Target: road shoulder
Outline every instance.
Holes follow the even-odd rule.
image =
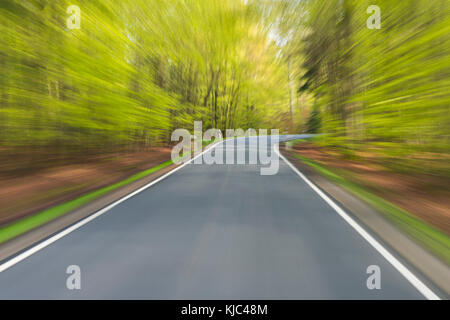
[[[325,178],[312,168],[288,152],[282,146],[279,151],[295,166],[317,186],[330,196],[361,222],[388,245],[393,249],[405,260],[424,276],[428,279],[444,293],[447,297],[450,296],[450,267],[417,243],[412,239],[366,203],[349,192]]]
[[[169,172],[177,167],[177,165],[172,164],[138,180],[130,183],[92,201],[42,225],[1,244],[0,245],[0,261],[4,261],[13,256],[64,229],[89,216],[103,208],[111,204],[157,179]]]

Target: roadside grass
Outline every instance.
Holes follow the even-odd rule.
[[[69,201],[42,211],[32,215],[11,223],[0,228],[0,244],[42,225],[73,210],[78,208],[112,191],[138,180],[170,165],[174,163],[170,160],[136,174],[126,179],[111,185],[99,189],[74,199]]]
[[[202,140],[202,147],[208,146],[210,144],[218,141],[220,140]]]
[[[398,207],[378,196],[370,192],[366,188],[349,181],[337,173],[332,171],[313,160],[297,154],[295,154],[296,157],[314,169],[323,176],[331,180],[361,199],[392,221],[408,234],[439,257],[450,266],[450,238],[449,236],[415,217],[408,212]]]
[[[159,170],[169,166],[178,160],[183,158],[182,153],[179,158],[175,159],[174,161],[170,160],[148,169],[131,176],[126,179],[111,185],[101,188],[69,201],[52,207],[8,224],[4,226],[0,227],[0,244],[12,239],[46,223],[86,204],[110,192],[147,176]],[[203,141],[202,145],[205,147],[212,143],[220,141],[220,139]]]

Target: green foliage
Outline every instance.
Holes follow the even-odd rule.
[[[408,158],[408,168],[448,174],[450,123],[450,44],[450,3],[445,0],[410,0],[393,2],[389,0],[304,0],[170,0],[80,0],[73,2],[66,0],[2,0],[0,6],[0,145],[6,149],[45,148],[59,157],[118,149],[139,148],[167,143],[173,129],[181,127],[191,129],[194,120],[202,120],[205,128],[278,128],[282,131],[319,130],[325,134],[322,144],[349,151],[361,149],[378,153],[393,163]],[[81,7],[81,30],[69,30],[66,25],[67,7],[72,4]],[[367,29],[368,5],[378,5],[381,10],[381,29]]]
[[[113,149],[136,148],[168,143],[174,128],[192,129],[194,120],[203,120],[205,129],[215,127],[222,129],[236,127],[270,127],[275,113],[285,105],[287,91],[282,62],[277,56],[277,46],[270,38],[256,6],[244,4],[241,0],[215,0],[206,2],[202,0],[125,0],[121,1],[107,0],[50,1],[46,0],[2,0],[0,6],[0,145],[7,148],[44,148],[58,154],[102,152]],[[66,25],[68,5],[78,5],[81,10],[81,29],[69,30]]]
[[[314,106],[309,116],[308,122],[307,123],[307,127],[308,133],[314,133],[314,134],[319,132],[321,128],[321,119],[320,110],[318,106]]]
[[[443,0],[410,0],[402,1],[380,0],[328,0],[306,1],[280,0],[275,2],[281,7],[280,23],[287,34],[291,34],[290,46],[302,62],[299,73],[299,95],[310,94],[314,96],[312,105],[320,105],[322,123],[321,132],[329,134],[322,138],[322,144],[348,150],[364,150],[378,154],[399,167],[407,160],[409,170],[417,170],[440,174],[450,175],[448,163],[450,156],[450,115],[449,111],[450,99],[450,2]],[[367,29],[366,22],[370,15],[366,11],[370,5],[378,5],[381,11],[381,29]]]

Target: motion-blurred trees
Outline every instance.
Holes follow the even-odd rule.
[[[2,0],[0,4],[0,141],[3,156],[12,150],[23,155],[32,163],[36,162],[35,150],[47,150],[56,158],[73,159],[74,155],[140,148],[168,143],[171,131],[177,127],[192,128],[194,120],[202,120],[205,128],[279,128],[283,132],[313,130],[320,119],[321,144],[352,154],[362,149],[382,156],[383,161],[392,161],[405,168],[448,172],[449,148],[450,106],[450,27],[449,2],[445,0],[360,0],[91,0],[26,0]],[[73,3],[81,8],[81,30],[70,30],[66,27],[67,7]],[[370,4],[381,8],[381,29],[367,29],[366,24]]]
[[[0,4],[0,145],[7,150],[29,155],[32,150],[46,150],[45,161],[49,161],[49,151],[54,157],[73,158],[75,154],[99,153],[111,150],[126,150],[168,143],[171,131],[180,127],[191,129],[195,120],[204,120],[204,128],[259,127],[277,126],[275,114],[288,105],[287,81],[284,76],[283,62],[277,55],[279,48],[270,37],[258,7],[240,0],[171,0],[80,0],[75,2],[64,0],[3,0]],[[81,8],[81,29],[69,30],[66,25],[67,7],[74,4]]]
[[[319,106],[322,123],[321,133],[325,133],[320,139],[323,145],[341,150],[346,154],[354,154],[360,151],[380,156],[383,162],[407,170],[411,169],[449,175],[450,99],[450,3],[445,0],[428,1],[422,0],[391,1],[387,0],[315,0],[299,1],[295,0],[267,1],[275,7],[276,25],[286,33],[291,33],[290,46],[302,62],[299,68],[299,96],[311,96],[308,106],[313,119],[316,115],[313,105]],[[365,26],[370,15],[366,11],[371,4],[381,8],[381,29],[370,29]]]

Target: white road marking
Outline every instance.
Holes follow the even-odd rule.
[[[199,154],[188,161],[177,167],[160,177],[146,185],[125,196],[100,210],[92,214],[71,226],[61,231],[55,235],[41,242],[20,254],[0,265],[0,272],[4,271],[53,243],[58,240],[74,231],[98,217],[105,213],[116,206],[132,197],[157,183],[179,170],[221,143],[226,140],[221,140],[208,147]]]
[[[430,289],[407,268],[376,240],[357,223],[343,210],[304,175],[288,160],[277,150],[279,148],[273,148],[279,157],[284,160],[293,171],[299,176],[328,204],[352,227],[370,244],[392,265],[425,297],[429,300],[442,300]]]
[[[290,162],[275,148],[277,155],[287,163],[291,168],[298,175],[325,201],[352,227],[367,241],[390,263],[423,295],[430,300],[439,300],[441,299],[422,282],[408,269],[390,253],[376,240],[369,234],[317,187]],[[0,272],[4,271],[39,251],[91,221],[123,202],[148,188],[169,176],[179,170],[216,146],[224,141],[224,139],[212,145],[196,156],[189,161],[181,165],[146,185],[89,216],[42,242],[34,246],[13,258],[0,265]]]

